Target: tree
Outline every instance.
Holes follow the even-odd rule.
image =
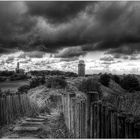
[[[93,91],[98,91],[99,86],[99,82],[98,84],[97,79],[89,78],[88,79],[84,79],[79,86],[79,90],[84,92]]]
[[[102,92],[100,86],[100,82],[99,84],[98,79],[93,78],[90,78],[86,79],[82,80],[82,81],[79,85],[79,90],[85,93],[92,92],[92,91],[100,93],[99,94],[99,98],[103,97],[102,96]]]
[[[40,81],[38,77],[36,78],[31,79],[30,84],[30,88],[34,88],[40,85]]]
[[[107,87],[109,86],[110,78],[110,76],[109,75],[105,73],[106,74],[103,74],[101,75],[99,80],[101,84],[102,84]]]
[[[30,86],[28,85],[24,85],[18,88],[18,92],[23,93],[27,93],[30,88]]]
[[[118,75],[113,75],[112,77],[112,81],[113,79],[116,83],[120,84],[120,79]]]
[[[64,88],[68,85],[67,84],[66,80],[62,77],[51,77],[47,80],[46,84],[47,88],[54,88],[52,87],[59,88]]]
[[[129,91],[129,92],[138,91],[140,88],[138,79],[133,75],[126,75],[126,77],[125,75],[121,81],[121,84],[122,88],[123,88]]]
[[[3,93],[1,87],[0,89],[0,96],[1,98]]]
[[[46,80],[45,82],[45,76],[43,75],[40,80],[40,81],[42,85],[45,84]]]

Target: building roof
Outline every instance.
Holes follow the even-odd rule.
[[[84,60],[80,60],[79,63],[80,64],[85,64]]]

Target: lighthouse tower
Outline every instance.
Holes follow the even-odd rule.
[[[85,64],[84,60],[80,60],[78,66],[78,76],[85,76]]]

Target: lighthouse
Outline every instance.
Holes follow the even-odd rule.
[[[78,76],[85,76],[85,64],[84,60],[80,60],[78,66]]]

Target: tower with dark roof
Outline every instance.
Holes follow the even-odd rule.
[[[85,64],[84,60],[80,60],[78,66],[78,76],[85,76]]]

